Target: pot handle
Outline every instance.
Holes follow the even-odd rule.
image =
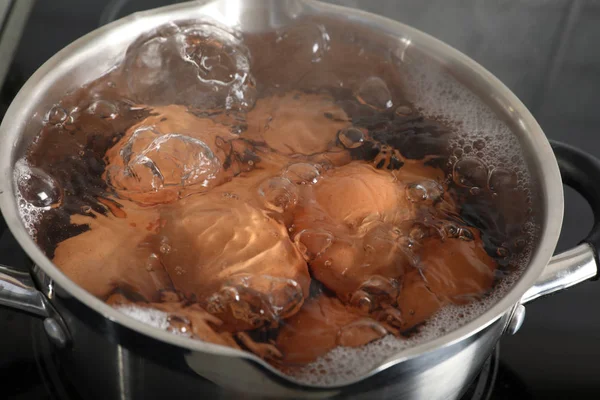
[[[522,305],[543,296],[569,287],[589,279],[598,279],[598,255],[600,247],[600,160],[589,154],[572,146],[556,141],[549,141],[556,157],[563,182],[581,194],[591,206],[594,216],[594,225],[587,237],[580,244],[574,248],[554,256],[546,267],[536,283],[525,293],[521,300]]]
[[[41,318],[46,318],[50,316],[48,309],[48,305],[42,293],[35,288],[33,281],[29,273],[5,266],[0,264],[0,305],[28,313]]]
[[[52,341],[60,347],[66,346],[69,342],[69,336],[68,331],[64,322],[60,316],[41,291],[37,289],[29,272],[20,270],[0,264],[0,306],[4,306],[16,310],[21,311],[33,316],[43,319],[43,325],[46,332]],[[6,227],[1,213],[0,216],[0,236]]]

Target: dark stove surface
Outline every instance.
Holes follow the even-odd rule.
[[[592,0],[404,0],[334,0],[338,4],[356,7],[407,23],[439,38],[469,55],[497,76],[516,93],[537,118],[548,137],[570,143],[600,157],[600,137],[596,132],[600,124],[600,53],[597,48],[600,37],[600,2]],[[590,308],[600,303],[600,288],[597,282],[583,284],[558,295],[528,305],[525,324],[517,336],[502,338],[500,355],[492,358],[465,398],[470,399],[597,399],[600,389],[600,316]],[[136,11],[176,2],[172,0],[55,0],[36,2],[0,95],[0,116],[25,80],[46,60],[67,44],[103,23]],[[36,340],[37,322],[12,311],[0,308],[0,398],[11,400],[40,400],[68,398],[68,389],[58,388],[52,382],[56,377]],[[578,242],[592,225],[593,218],[588,206],[577,194],[567,188],[565,218],[558,251],[564,250]],[[8,231],[0,234],[0,263],[27,268],[27,259]]]

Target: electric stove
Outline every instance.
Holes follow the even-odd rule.
[[[600,136],[596,133],[600,125],[600,54],[597,49],[600,38],[600,2],[595,0],[402,0],[336,0],[332,3],[359,8],[407,23],[435,36],[464,52],[496,75],[517,94],[538,120],[548,137],[574,145],[600,157]],[[600,391],[600,319],[593,306],[600,304],[600,282],[590,282],[528,305],[524,326],[515,336],[503,338],[463,399],[597,399]],[[22,84],[42,63],[67,44],[99,26],[133,12],[174,3],[174,0],[54,0],[35,2],[26,23],[13,24],[11,29],[0,17],[0,46],[11,49],[0,60],[0,71],[7,71],[0,98],[0,117]],[[0,398],[10,400],[80,399],[71,381],[64,375],[43,334],[39,321],[7,309],[0,308]],[[565,192],[565,215],[562,233],[557,251],[562,251],[578,243],[592,226],[593,217],[588,206],[578,194],[568,188]],[[0,263],[24,269],[28,268],[30,261],[0,221]],[[0,6],[5,4],[22,2],[0,0]]]

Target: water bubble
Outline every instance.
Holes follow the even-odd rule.
[[[184,41],[183,49],[185,60],[195,65],[198,79],[212,88],[212,92],[220,92],[222,87],[225,95],[225,108],[229,110],[249,110],[254,104],[256,96],[256,82],[250,72],[248,51],[235,36],[223,29],[216,31],[211,28],[202,27],[188,29],[184,31],[182,35],[178,35],[178,41]]]
[[[350,347],[355,347],[360,346],[386,335],[387,331],[382,325],[371,319],[361,319],[363,320],[356,321],[345,326],[340,329],[337,336],[337,343],[339,346]]]
[[[33,206],[42,208],[47,207],[56,207],[60,205],[63,196],[63,192],[58,182],[51,176],[39,168],[30,167],[20,161],[16,166],[17,178],[17,182],[21,196],[26,201]]]
[[[525,248],[527,244],[527,240],[523,238],[516,238],[514,242],[514,246],[517,251],[520,251]]]
[[[330,232],[322,230],[305,229],[294,236],[294,242],[307,261],[312,261],[326,252],[331,246],[334,240],[333,236]],[[327,264],[326,260],[325,264]]]
[[[104,100],[99,100],[94,102],[87,108],[87,112],[89,113],[105,119],[114,119],[118,114],[118,107],[111,102]]]
[[[487,184],[488,174],[487,168],[482,161],[476,158],[467,157],[458,161],[454,166],[454,171],[453,175],[455,184],[465,187],[483,187]]]
[[[63,123],[67,120],[68,116],[68,114],[62,107],[58,106],[53,106],[48,112],[46,116],[46,120],[48,124],[58,125]]]
[[[159,290],[160,297],[160,301],[163,302],[167,303],[172,302],[177,302],[181,301],[179,294],[175,291],[167,289],[161,289],[163,290]]]
[[[196,65],[199,76],[202,80],[218,82],[220,84],[225,85],[233,83],[236,78],[237,68],[237,60],[233,51],[226,51],[223,46],[205,33],[199,30],[191,30],[182,35],[177,37],[184,42],[183,48],[185,53],[184,59]]]
[[[407,186],[407,197],[410,201],[414,203],[423,201],[427,199],[427,193],[425,188],[424,188],[419,184],[415,184]]]
[[[275,43],[283,48],[291,48],[296,49],[293,59],[301,62],[309,59],[311,63],[319,63],[325,58],[329,51],[331,39],[329,34],[324,26],[320,24],[308,23],[299,23],[287,28],[283,31],[278,31]]]
[[[316,25],[319,32],[319,34],[317,38],[314,42],[312,46],[312,62],[316,63],[321,61],[330,48],[330,37],[323,25]]]
[[[315,165],[307,163],[296,163],[288,166],[282,176],[287,179],[296,184],[313,184],[317,182],[320,176],[319,169]]]
[[[369,295],[365,291],[361,290],[357,290],[357,291],[353,293],[350,299],[350,305],[356,308],[362,312],[366,314],[371,312],[372,308],[372,301]]]
[[[360,289],[366,293],[367,293],[377,306],[394,303],[399,293],[399,286],[396,280],[377,275],[371,277],[361,284]]]
[[[348,149],[352,149],[357,148],[363,145],[365,139],[365,135],[361,129],[353,127],[349,127],[338,132],[338,140],[344,147]]]
[[[499,192],[505,190],[512,190],[516,188],[518,184],[518,180],[517,176],[514,172],[501,168],[495,168],[491,173],[489,179],[488,185],[490,189],[495,192]]]
[[[125,63],[130,91],[139,102],[152,105],[183,104],[196,108],[225,108],[229,110],[247,110],[254,105],[256,90],[254,79],[250,74],[248,50],[230,28],[213,24],[198,23],[192,26],[181,28],[172,24],[160,34],[134,47],[129,49]]]
[[[467,228],[463,227],[459,229],[458,234],[458,238],[465,241],[470,241],[474,240],[474,236],[473,233]]]
[[[229,192],[224,192],[223,195],[223,197],[235,200],[239,200],[239,196],[237,194]]]
[[[163,243],[162,245],[161,243],[160,249],[159,249],[162,254],[166,254],[170,253],[171,249],[171,246],[169,244],[165,243]]]
[[[184,268],[180,266],[176,266],[174,269],[176,274],[177,275],[181,276],[182,275],[186,272]]]
[[[152,272],[156,270],[157,268],[160,269],[160,262],[159,257],[155,254],[153,253],[147,258],[145,268],[147,272]]]
[[[402,105],[403,106],[398,106],[395,111],[395,114],[398,116],[403,117],[411,115],[415,112],[413,110],[411,107]]]
[[[80,110],[76,107],[70,111],[66,119],[63,123],[63,128],[68,131],[70,132],[74,132],[78,129],[78,125],[76,123],[80,115]]]
[[[506,248],[502,247],[498,247],[496,251],[496,253],[499,257],[504,258],[508,255],[508,250]]]
[[[181,316],[173,315],[169,315],[167,318],[168,326],[167,330],[172,333],[179,334],[183,334],[181,335],[187,336],[191,335],[191,322],[186,318]]]
[[[361,84],[356,94],[358,101],[363,104],[366,104],[376,109],[381,110],[389,109],[393,106],[392,97],[390,92],[385,82],[380,77],[369,77]]]
[[[388,307],[383,311],[383,315],[379,318],[384,321],[393,326],[400,327],[401,327],[404,321],[403,320],[401,311],[396,308],[392,307]]]
[[[298,311],[304,300],[302,288],[295,280],[275,277],[269,275],[247,274],[240,274],[231,277],[220,290],[209,298],[207,310],[212,313],[219,313],[229,310],[234,318],[245,321],[256,327],[269,323],[275,323],[280,318],[284,318]]]
[[[406,188],[406,194],[408,200],[414,203],[423,202],[434,202],[440,199],[443,194],[443,187],[437,182],[433,180],[424,180],[424,181],[416,183],[409,184]]]
[[[128,85],[130,90],[141,102],[149,104],[169,104],[175,97],[176,87],[170,85],[169,81],[173,80],[170,76],[177,71],[183,76],[189,74],[184,65],[180,65],[177,61],[179,57],[172,41],[166,37],[158,36],[150,39],[135,49],[130,49],[127,54],[126,67],[128,71]]]
[[[411,241],[413,241],[417,242],[424,238],[426,236],[426,232],[423,225],[421,224],[415,224],[411,229],[408,236]]]
[[[259,186],[258,193],[262,198],[265,205],[272,210],[281,213],[294,207],[298,201],[298,191],[295,185],[290,180],[279,177],[271,178],[265,181]]]
[[[485,141],[481,139],[478,139],[473,142],[473,147],[478,150],[483,150],[485,147]]]
[[[478,187],[471,187],[469,191],[471,195],[473,195],[475,196],[480,194],[481,193],[481,189]]]

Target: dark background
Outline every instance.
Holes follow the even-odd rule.
[[[333,3],[359,8],[407,23],[444,41],[470,56],[494,74],[516,93],[535,116],[548,137],[570,143],[600,157],[600,139],[597,132],[600,121],[600,0],[425,0],[421,1],[337,0]],[[600,398],[600,316],[596,309],[600,303],[600,282],[585,284],[527,306],[527,315],[522,330],[515,336],[502,339],[501,362],[521,379],[535,398]],[[0,116],[23,82],[45,61],[70,42],[92,30],[112,15],[105,7],[124,5],[118,16],[176,1],[96,0],[38,0],[32,11],[0,96]],[[29,322],[13,313],[0,309],[0,337],[4,345],[0,347],[0,390],[11,381],[12,374],[36,373],[19,364],[30,351],[28,341]],[[593,217],[587,205],[580,196],[567,188],[565,218],[558,250],[564,250],[577,243],[592,225]],[[24,262],[6,233],[0,242],[0,263]]]

